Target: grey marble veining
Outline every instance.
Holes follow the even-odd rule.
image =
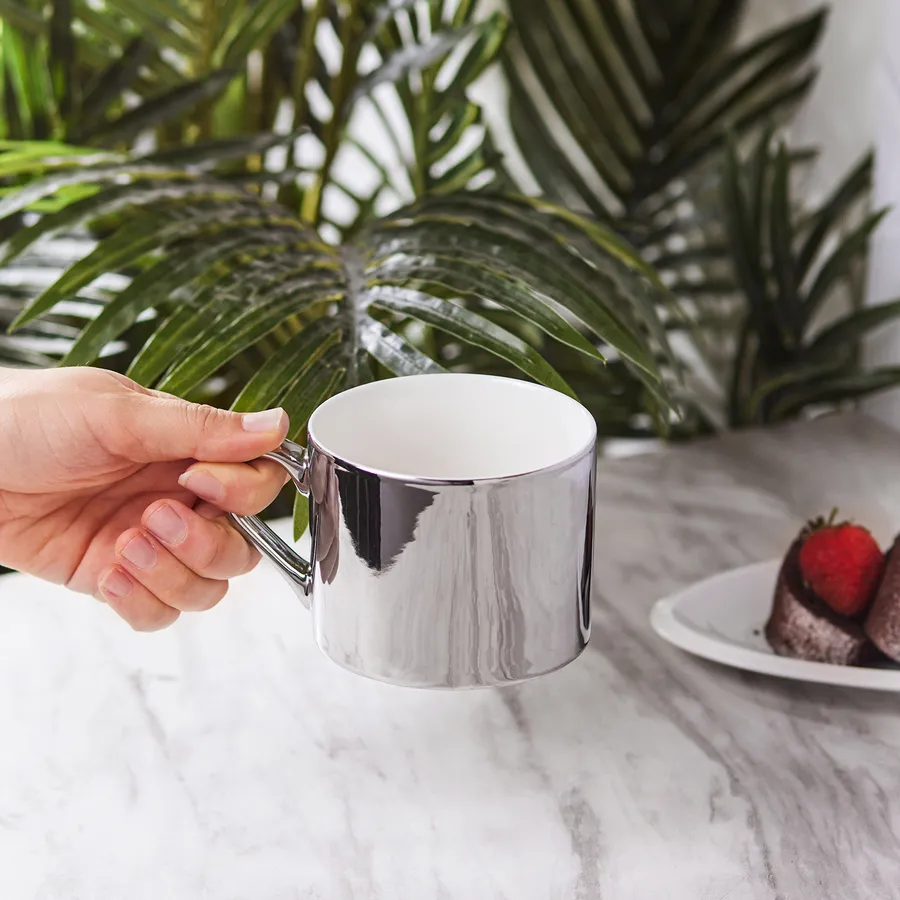
[[[331,664],[314,648],[308,615],[268,569],[243,578],[216,611],[182,618],[168,633],[133,635],[100,604],[19,576],[0,580],[0,899],[17,900],[560,900],[892,900],[900,897],[900,719],[896,696],[779,682],[698,662],[663,643],[650,632],[646,614],[656,598],[716,571],[779,554],[804,518],[833,506],[870,524],[885,541],[900,525],[900,436],[855,415],[763,433],[745,434],[599,466],[594,638],[588,651],[567,670],[515,689],[458,694],[410,691],[365,681]]]

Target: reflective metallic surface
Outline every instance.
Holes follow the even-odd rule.
[[[297,592],[306,607],[310,606],[308,596],[312,587],[312,568],[308,562],[302,559],[277,535],[256,516],[238,516],[230,513],[231,520],[241,533],[275,564],[280,573]],[[263,458],[271,459],[281,464],[289,474],[294,484],[301,493],[308,494],[307,476],[308,468],[305,448],[291,441],[285,441],[278,450],[265,454]]]
[[[593,445],[577,458],[559,466],[509,478],[470,482],[400,480],[360,470],[329,455],[310,439],[307,467],[294,444],[269,456],[286,466],[298,488],[310,495],[311,568],[255,518],[234,518],[244,534],[279,568],[301,598],[309,597],[316,639],[323,652],[341,666],[371,678],[413,687],[458,688],[509,684],[552,671],[574,660],[589,640],[595,456]]]

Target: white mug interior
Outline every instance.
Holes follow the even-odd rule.
[[[594,420],[581,404],[560,392],[525,381],[483,375],[450,373],[394,378],[370,383],[338,394],[321,405],[310,418],[309,431],[314,442],[329,455],[359,468],[389,477],[450,481],[477,481],[512,477],[555,467],[580,457],[597,440]]]

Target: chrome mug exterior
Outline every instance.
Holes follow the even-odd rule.
[[[359,468],[328,453],[310,436],[307,450],[289,441],[268,457],[281,463],[310,504],[311,564],[302,560],[256,517],[232,517],[236,525],[277,567],[312,613],[315,638],[322,651],[337,664],[363,676],[403,686],[429,688],[471,688],[512,684],[559,669],[579,656],[589,641],[596,453],[594,442],[577,457],[549,468],[504,478],[462,481],[387,476]]]

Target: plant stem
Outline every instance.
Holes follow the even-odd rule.
[[[202,13],[203,38],[201,55],[194,66],[196,78],[208,75],[211,71],[217,40],[217,0],[203,0]],[[214,101],[209,101],[204,103],[198,112],[197,121],[200,139],[208,139],[212,134],[212,108]]]
[[[416,100],[416,114],[413,126],[413,133],[416,162],[414,173],[414,190],[417,198],[423,196],[430,187],[430,172],[428,162],[429,145],[428,141],[430,129],[428,111],[431,107],[434,78],[434,73],[428,69],[421,72],[422,88]]]
[[[292,131],[306,124],[308,112],[308,103],[306,95],[306,87],[312,74],[316,57],[315,48],[315,37],[318,24],[324,14],[328,0],[316,0],[315,6],[302,17],[301,35],[294,68],[291,90],[293,104]],[[279,202],[296,210],[300,203],[299,191],[294,183],[284,184],[279,193]],[[290,156],[290,166],[298,169],[300,162],[295,141]]]
[[[313,185],[303,198],[301,218],[315,226],[319,222],[323,191],[328,182],[333,164],[339,150],[348,112],[347,106],[358,77],[358,61],[363,41],[364,29],[360,9],[360,0],[350,0],[348,11],[341,23],[340,43],[343,49],[343,57],[340,71],[332,80],[331,99],[333,110],[331,119],[326,126],[323,141],[325,145],[325,156],[320,172]]]
[[[740,328],[738,343],[735,354],[729,396],[728,424],[730,428],[739,428],[743,422],[742,408],[743,404],[742,389],[744,382],[746,358],[750,339],[750,325],[749,320],[745,319]]]
[[[364,297],[365,275],[365,261],[360,250],[352,245],[346,245],[341,252],[347,283],[347,291],[346,300],[339,314],[347,330],[347,355],[348,359],[347,378],[347,387],[352,387],[360,383],[359,374],[360,360],[366,355],[359,342],[360,322],[361,314],[366,311],[359,307],[358,298]]]

